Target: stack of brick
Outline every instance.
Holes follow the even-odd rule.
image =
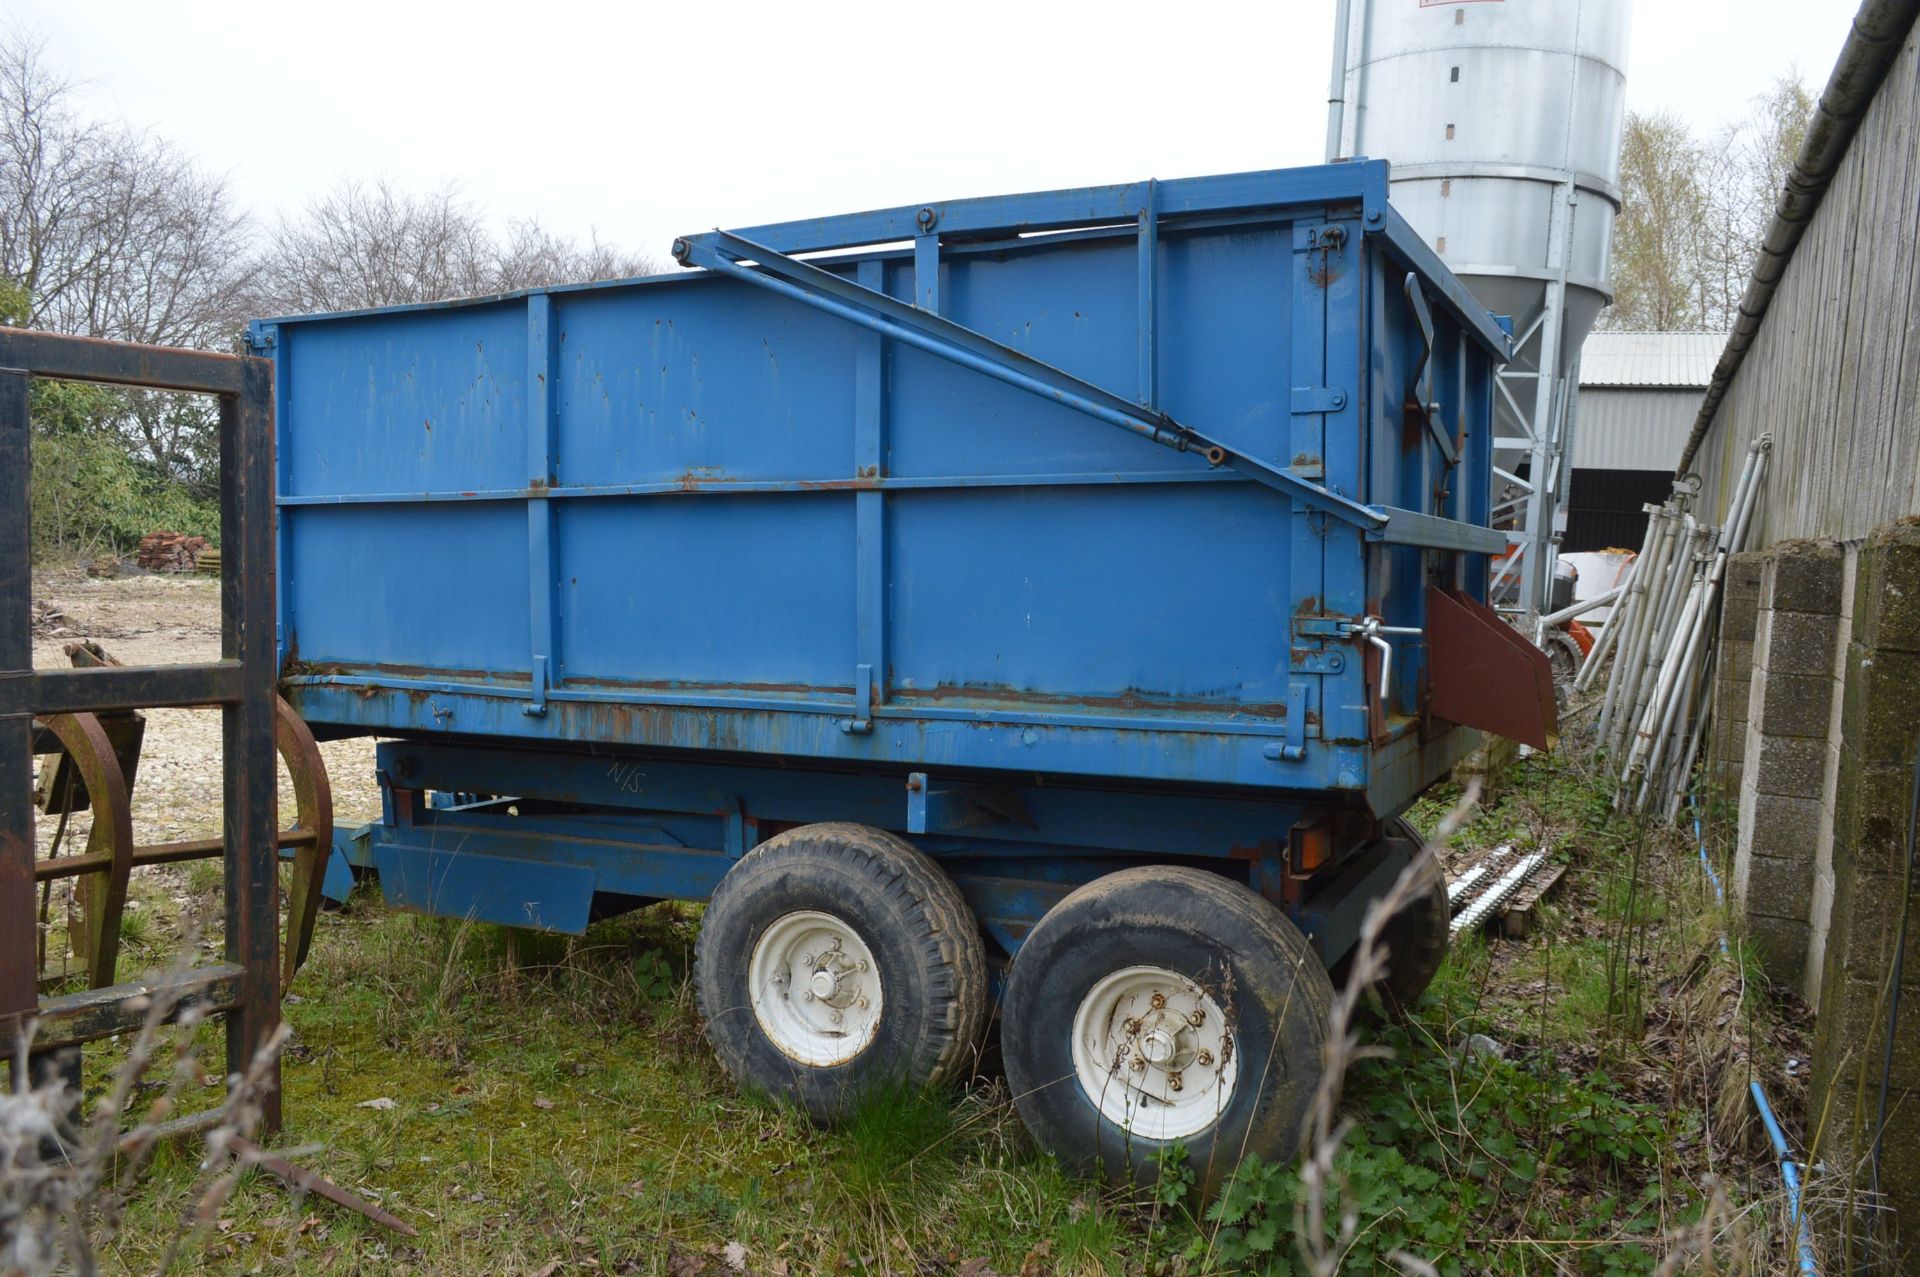
[[[155,531],[142,538],[139,544],[136,558],[140,567],[153,571],[186,572],[195,570],[199,553],[208,547],[207,538],[168,531]]]

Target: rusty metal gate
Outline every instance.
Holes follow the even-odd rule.
[[[276,702],[274,661],[274,379],[269,360],[0,329],[0,1044],[23,1069],[22,1035],[32,1026],[30,1049],[37,1054],[139,1029],[157,995],[176,1013],[188,1004],[225,1015],[228,1075],[242,1075],[278,1027],[281,978],[276,862],[282,845],[296,848],[295,884],[289,897],[289,969],[304,954],[330,831],[325,775],[305,726]],[[196,664],[146,667],[86,661],[79,668],[34,671],[31,644],[29,390],[34,377],[206,394],[218,398],[222,543],[220,659]],[[220,839],[135,848],[131,834],[128,781],[110,729],[143,707],[219,707],[223,715],[224,813]],[[119,983],[114,965],[128,873],[136,865],[224,856],[224,961],[192,966],[160,979]],[[55,754],[73,769],[93,806],[95,831],[84,854],[37,862],[30,791],[35,753]],[[76,938],[90,987],[83,992],[41,996],[34,907],[36,884],[58,877],[81,878],[84,925]],[[276,733],[292,767],[301,808],[301,826],[284,835],[276,827]],[[267,1130],[280,1124],[278,1063],[258,1098]]]

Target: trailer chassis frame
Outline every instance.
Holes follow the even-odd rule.
[[[1186,863],[1246,883],[1288,913],[1330,966],[1350,949],[1365,911],[1419,848],[1358,806],[1335,807],[1303,795],[1232,792],[1170,792],[1040,783],[1019,775],[858,771],[658,754],[598,754],[407,738],[376,746],[383,821],[336,834],[335,849],[351,866],[378,871],[387,904],[425,914],[579,935],[597,916],[595,897],[704,900],[739,858],[780,831],[818,821],[848,820],[904,834],[942,865],[962,891],[986,935],[1010,958],[1039,919],[1072,890],[1105,874],[1143,863]]]

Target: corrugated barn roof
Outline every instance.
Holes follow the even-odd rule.
[[[1726,332],[1639,332],[1599,331],[1588,336],[1581,351],[1580,380],[1581,387],[1706,388],[1729,337]]]

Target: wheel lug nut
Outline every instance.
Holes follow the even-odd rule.
[[[1197,1008],[1188,1016],[1188,1023],[1195,1028],[1199,1028],[1203,1023],[1205,1018],[1203,1009]]]
[[[810,967],[814,965],[814,955],[810,953],[802,953],[800,960],[802,965]]]
[[[837,1010],[830,1012],[829,1018],[831,1023],[838,1024],[842,1022],[842,1013]]]
[[[810,1002],[814,1001],[815,996],[811,990],[807,989],[802,992],[803,1001]]]
[[[1183,1080],[1181,1072],[1175,1071],[1168,1074],[1168,1084],[1170,1089],[1177,1092],[1183,1089]]]
[[[1196,1062],[1203,1067],[1210,1066],[1213,1062],[1213,1057],[1210,1051],[1203,1049],[1197,1053]]]
[[[869,1000],[863,996],[856,999],[856,1006],[863,1010],[869,1007]]]
[[[1136,1018],[1129,1018],[1123,1022],[1123,1029],[1126,1034],[1130,1036],[1137,1035],[1141,1030],[1141,1021]]]
[[[1139,1072],[1144,1071],[1146,1064],[1144,1058],[1136,1054],[1130,1059],[1129,1066],[1132,1071]]]
[[[1164,994],[1156,992],[1151,998],[1151,1005],[1155,1010],[1164,1009],[1167,1000]]]

